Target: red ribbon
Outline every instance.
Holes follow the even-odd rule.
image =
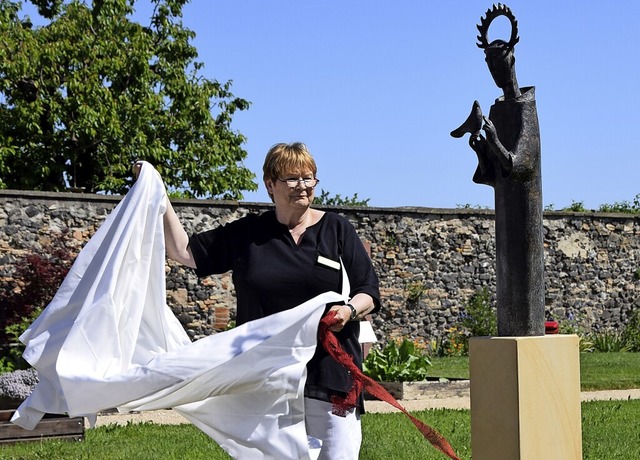
[[[340,321],[336,316],[335,311],[330,311],[321,321],[319,327],[319,340],[327,352],[340,364],[351,373],[353,381],[353,386],[344,398],[333,396],[332,401],[334,408],[334,413],[338,415],[344,415],[346,411],[356,406],[358,398],[363,389],[376,398],[386,402],[406,414],[421,433],[433,446],[452,459],[459,460],[448,441],[438,432],[420,420],[411,415],[387,390],[374,380],[364,374],[355,364],[352,357],[343,350],[335,335],[329,328]]]

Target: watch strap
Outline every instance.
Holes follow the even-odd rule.
[[[353,305],[349,303],[345,304],[350,308],[351,312],[350,316],[350,320],[355,320],[357,316],[357,311]]]

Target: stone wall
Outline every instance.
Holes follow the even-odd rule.
[[[374,318],[374,327],[379,337],[408,337],[428,340],[445,335],[455,324],[470,296],[485,286],[493,295],[495,283],[494,259],[495,255],[493,212],[488,210],[414,208],[355,208],[339,207],[325,209],[341,213],[353,223],[364,242],[370,246],[372,260],[380,277],[383,311]],[[592,213],[546,212],[544,221],[546,310],[549,317],[561,321],[571,318],[590,328],[621,328],[628,320],[633,308],[640,308],[640,216]],[[0,289],[16,289],[12,276],[15,261],[27,253],[45,251],[51,241],[64,239],[68,249],[76,254],[117,203],[120,197],[63,193],[0,191]],[[194,339],[225,329],[234,316],[234,290],[229,274],[198,280],[190,270],[168,261],[167,266],[167,297],[169,305]],[[174,206],[188,232],[205,230],[252,212],[259,212],[269,208],[271,204],[194,200],[176,200]]]

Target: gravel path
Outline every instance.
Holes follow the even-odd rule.
[[[122,414],[115,412],[102,413],[98,415],[96,426],[115,424],[124,425],[130,422],[135,423],[152,422],[158,424],[176,424],[189,423],[189,421],[173,410],[159,410],[157,411],[139,412]],[[430,397],[413,400],[403,400],[399,401],[402,406],[410,412],[415,411],[440,408],[455,409],[470,409],[470,402],[468,390],[462,393],[458,390],[455,395],[449,395],[444,391]],[[581,401],[606,400],[617,400],[640,399],[640,389],[631,389],[629,390],[617,390],[581,392]],[[372,413],[398,412],[398,410],[387,403],[380,401],[366,400],[365,405],[365,411]]]

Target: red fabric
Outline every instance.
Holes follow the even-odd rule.
[[[449,443],[440,433],[413,416],[391,395],[380,385],[361,371],[355,364],[352,357],[343,350],[336,337],[330,329],[331,326],[339,321],[335,316],[335,312],[330,312],[321,321],[319,327],[319,340],[327,352],[339,363],[350,372],[353,379],[353,385],[349,393],[343,398],[333,396],[334,413],[339,415],[356,406],[358,397],[363,389],[373,396],[380,400],[387,402],[407,415],[422,434],[433,446],[452,459],[459,460]]]

